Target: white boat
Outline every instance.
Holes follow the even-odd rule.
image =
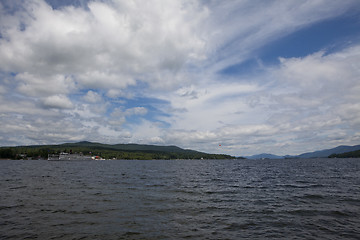
[[[54,161],[59,160],[59,154],[48,154],[48,160],[49,160],[52,161],[50,160]]]
[[[48,160],[53,161],[78,161],[93,160],[92,156],[84,155],[82,154],[84,153],[75,153],[71,154],[63,152],[59,154],[49,154],[48,156]]]

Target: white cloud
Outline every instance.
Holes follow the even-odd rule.
[[[82,98],[87,102],[92,103],[97,103],[102,101],[102,97],[97,93],[93,91],[89,90],[91,91],[88,91],[86,95]]]
[[[111,116],[116,118],[117,117],[127,117],[135,115],[139,115],[139,116],[147,114],[148,110],[144,107],[136,107],[132,108],[129,108],[124,111],[122,108],[116,108],[112,111]]]
[[[134,94],[132,92],[120,90],[121,89],[110,89],[106,94],[107,97],[115,99],[118,98],[122,97],[127,98],[129,99],[134,97]]]
[[[162,128],[156,123],[151,122],[147,120],[143,119],[140,124],[136,124],[130,125],[130,129],[132,133],[132,135],[130,139],[129,138],[130,142],[146,144],[153,143],[162,143],[162,137],[164,133]],[[168,141],[167,143],[166,141],[166,145],[169,145]]]
[[[2,32],[0,61],[6,63],[1,66],[1,70],[45,74],[55,74],[72,73],[78,82],[86,86],[91,86],[109,88],[114,87],[123,88],[134,83],[134,76],[155,71],[155,79],[160,70],[178,71],[188,60],[201,54],[203,43],[193,30],[201,19],[208,14],[195,2],[188,4],[184,4],[180,1],[155,1],[147,3],[140,1],[129,2],[125,1],[89,2],[89,12],[80,8],[66,7],[59,10],[54,10],[42,1],[27,1],[23,7],[24,11],[19,11],[15,16],[5,15],[1,28]],[[25,30],[19,29],[24,22]]]
[[[125,115],[127,116],[136,115],[143,115],[147,114],[148,110],[144,107],[133,107],[135,108],[130,108],[125,111]]]
[[[302,1],[289,1],[276,0],[272,1],[265,1],[255,5],[253,1],[214,1],[210,2],[209,7],[211,13],[211,17],[205,24],[203,29],[207,31],[211,40],[207,44],[207,48],[212,54],[208,62],[208,70],[216,72],[224,68],[243,61],[253,56],[254,51],[274,40],[278,39],[311,24],[341,15],[358,4],[356,0],[338,1],[332,1],[320,0],[314,1],[310,0]]]
[[[66,96],[62,95],[54,95],[44,99],[43,104],[45,107],[52,108],[65,109],[69,109],[73,108],[73,104],[72,103]]]
[[[192,86],[189,88],[184,88],[180,89],[174,94],[172,93],[164,96],[171,102],[173,108],[178,109],[184,109],[185,111],[174,112],[170,120],[173,128],[176,129],[182,129],[186,131],[191,131],[196,130],[203,131],[214,130],[225,125],[234,124],[239,124],[239,115],[235,113],[243,111],[245,112],[252,111],[246,104],[246,96],[254,93],[260,91],[261,88],[254,84],[236,83],[221,83],[208,81],[204,87],[204,85]]]
[[[4,87],[6,86],[0,86],[0,94],[5,94],[7,91],[8,90]]]
[[[247,84],[243,81],[220,84],[215,81],[208,81],[206,86],[192,86],[180,89],[175,94],[167,95],[174,108],[185,108],[186,111],[176,112],[166,120],[171,122],[172,130],[163,133],[162,138],[167,142],[191,148],[195,146],[204,151],[219,151],[213,147],[222,142],[222,150],[235,155],[259,153],[264,151],[281,154],[296,153],[317,150],[313,148],[317,145],[319,149],[324,148],[334,147],[343,143],[356,145],[358,140],[355,129],[359,129],[360,109],[360,83],[359,78],[360,46],[354,46],[336,53],[325,55],[321,53],[315,53],[303,58],[295,58],[283,59],[278,67],[269,68],[260,75],[253,76],[245,82],[261,83],[264,78],[270,83],[260,87],[255,84]]]
[[[41,75],[33,74],[26,72],[20,73],[15,76],[14,80],[18,83],[17,87],[17,91],[22,94],[26,96],[39,97],[44,96],[48,96],[56,94],[68,94],[76,88],[74,81],[70,76],[66,76],[59,74],[49,76],[45,75]]]
[[[54,9],[41,0],[21,1],[22,6],[9,11],[0,3],[0,119],[4,127],[0,132],[0,136],[14,135],[8,139],[1,138],[0,143],[40,143],[76,140],[92,140],[112,143],[129,142],[177,144],[184,147],[218,153],[218,143],[223,144],[221,150],[234,155],[256,153],[267,151],[278,153],[295,153],[316,146],[336,145],[340,143],[355,144],[359,141],[360,64],[360,49],[358,45],[327,55],[323,52],[314,53],[302,58],[280,58],[279,66],[260,65],[261,71],[255,75],[227,77],[218,75],[218,71],[247,59],[263,46],[290,33],[315,23],[338,16],[357,5],[357,1],[265,1],[257,4],[252,1],[109,1],[89,1],[86,8],[68,6]],[[163,100],[167,104],[146,103],[147,99]]]
[[[148,142],[151,144],[163,144],[161,145],[167,144],[161,137],[157,136],[153,137],[151,137]]]

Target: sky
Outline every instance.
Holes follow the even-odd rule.
[[[237,156],[244,156],[266,152],[280,155],[297,154],[339,146],[360,144],[360,2],[356,0],[240,0],[236,1],[204,0],[92,0],[0,0],[0,146],[55,144],[67,142],[89,141],[113,144],[126,143],[169,145],[211,153],[222,153]]]

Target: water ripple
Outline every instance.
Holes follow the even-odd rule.
[[[360,239],[360,160],[323,159],[313,160],[252,161],[248,160],[196,161],[140,161],[64,162],[32,161],[0,161],[0,182],[2,191],[0,201],[0,239],[245,239]]]

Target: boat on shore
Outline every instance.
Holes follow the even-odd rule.
[[[62,152],[59,154],[49,154],[48,156],[48,160],[51,161],[79,161],[94,160],[94,158],[92,156],[88,155],[83,155],[83,153],[68,153]]]

